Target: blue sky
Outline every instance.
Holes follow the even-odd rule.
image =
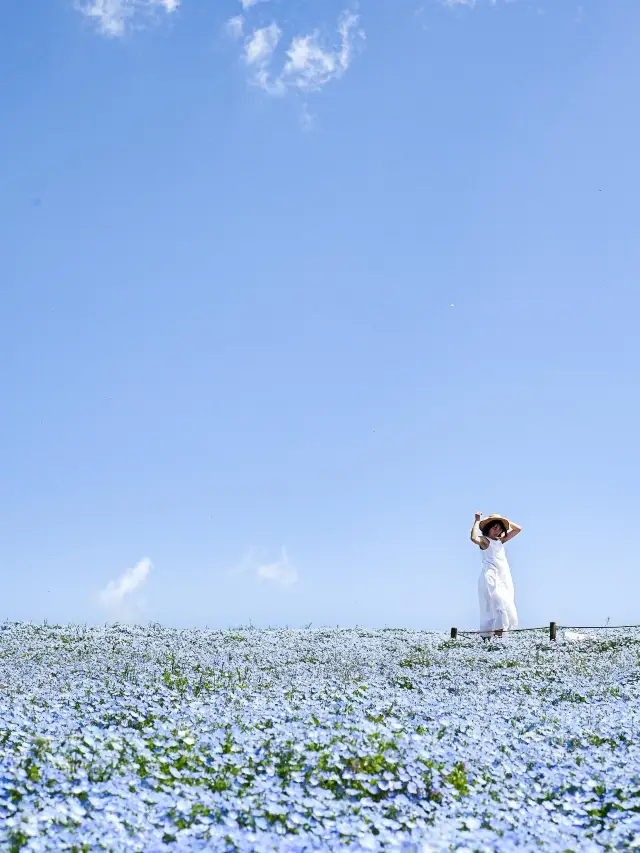
[[[4,577],[0,618],[89,622],[120,618],[189,626],[329,624],[439,628],[476,626],[479,555],[467,539],[475,510],[506,513],[525,528],[509,549],[522,625],[639,622],[636,530],[638,519],[640,189],[637,38],[640,8],[635,0],[448,3],[363,0],[356,8],[337,2],[198,2],[194,0],[34,0],[6,5],[0,36],[0,380],[4,398],[0,430],[0,563]]]

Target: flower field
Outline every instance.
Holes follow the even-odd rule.
[[[407,853],[541,850],[550,853],[631,850],[640,844],[640,632],[608,630],[590,633],[579,642],[569,642],[559,629],[557,643],[550,643],[544,632],[519,634],[485,644],[476,636],[452,641],[439,634],[400,630],[327,629],[206,631],[122,626],[95,628],[6,623],[0,627],[0,851],[168,851],[401,851]]]

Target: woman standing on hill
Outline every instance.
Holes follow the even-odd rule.
[[[482,572],[479,579],[480,630],[484,639],[493,635],[501,637],[504,631],[517,628],[518,620],[514,597],[514,588],[509,565],[504,548],[504,544],[521,532],[521,527],[498,515],[491,515],[481,521],[482,514],[477,511],[471,533],[471,541],[480,547],[482,554]]]

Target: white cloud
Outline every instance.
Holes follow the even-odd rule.
[[[262,564],[257,567],[257,572],[258,578],[262,581],[272,582],[284,586],[290,586],[294,584],[298,581],[298,574],[296,569],[291,563],[287,554],[286,549],[282,546],[280,559],[274,562]]]
[[[99,31],[106,36],[115,37],[123,37],[130,27],[137,26],[141,21],[151,19],[159,13],[168,15],[176,11],[180,4],[180,0],[77,0],[76,5],[80,12],[95,23]]]
[[[310,112],[307,104],[303,102],[302,106],[300,118],[301,126],[303,130],[308,131],[312,130],[314,126],[315,122],[315,116]]]
[[[287,53],[288,58],[283,71],[283,77],[291,85],[303,91],[313,91],[321,88],[333,79],[338,79],[347,71],[351,63],[355,40],[364,38],[364,33],[357,29],[358,17],[351,13],[345,13],[339,22],[338,30],[339,36],[339,46],[329,50],[322,46],[318,32],[303,36],[295,36]]]
[[[244,46],[244,62],[251,70],[251,79],[252,83],[272,95],[281,95],[284,91],[282,84],[277,80],[272,79],[269,71],[269,67],[282,34],[281,30],[275,22],[268,26],[254,30],[251,36],[246,39]]]
[[[255,7],[270,0],[239,0],[240,12],[227,20],[224,28],[228,37],[242,44],[242,61],[248,71],[250,83],[273,96],[282,96],[289,92],[307,94],[319,91],[330,82],[341,78],[350,67],[357,47],[364,41],[365,35],[358,25],[358,16],[347,10],[339,17],[336,37],[330,40],[318,29],[291,35],[283,43],[283,30],[276,20],[266,26],[257,26]],[[176,12],[181,4],[181,0],[71,0],[75,6],[103,35],[114,38],[124,37],[129,31],[141,28],[162,16],[166,17]],[[440,0],[449,4],[475,2],[475,0]],[[302,125],[308,128],[310,114],[306,113]]]
[[[285,547],[283,546],[280,553],[280,558],[272,562],[268,562],[264,556],[264,552],[260,552],[254,548],[250,549],[238,565],[231,570],[230,574],[237,576],[247,574],[256,578],[261,582],[269,582],[280,586],[287,587],[294,585],[298,581],[299,577],[297,570],[291,562]]]
[[[273,23],[266,27],[256,29],[251,36],[245,43],[244,58],[247,65],[262,67],[269,63],[281,37],[281,31],[277,24]]]
[[[226,31],[228,35],[237,40],[243,36],[244,32],[244,17],[241,15],[236,15],[228,20],[226,24]]]
[[[318,29],[306,34],[295,35],[287,48],[279,71],[274,68],[276,51],[282,37],[282,31],[277,23],[255,29],[244,42],[244,62],[251,70],[250,82],[271,95],[280,96],[291,90],[306,93],[318,91],[330,82],[343,76],[350,67],[356,47],[365,39],[364,33],[358,26],[358,16],[350,12],[344,12],[339,19],[337,37],[333,44],[327,44]]]
[[[124,612],[129,612],[131,607],[138,608],[141,604],[139,594],[149,575],[152,565],[150,558],[143,558],[132,568],[126,569],[116,580],[111,580],[99,594],[100,601],[104,608],[113,616],[122,616]]]

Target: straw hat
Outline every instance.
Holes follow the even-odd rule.
[[[493,514],[480,521],[479,525],[480,529],[483,534],[496,522],[501,522],[505,529],[505,533],[509,531],[510,524],[509,520],[502,516]]]

